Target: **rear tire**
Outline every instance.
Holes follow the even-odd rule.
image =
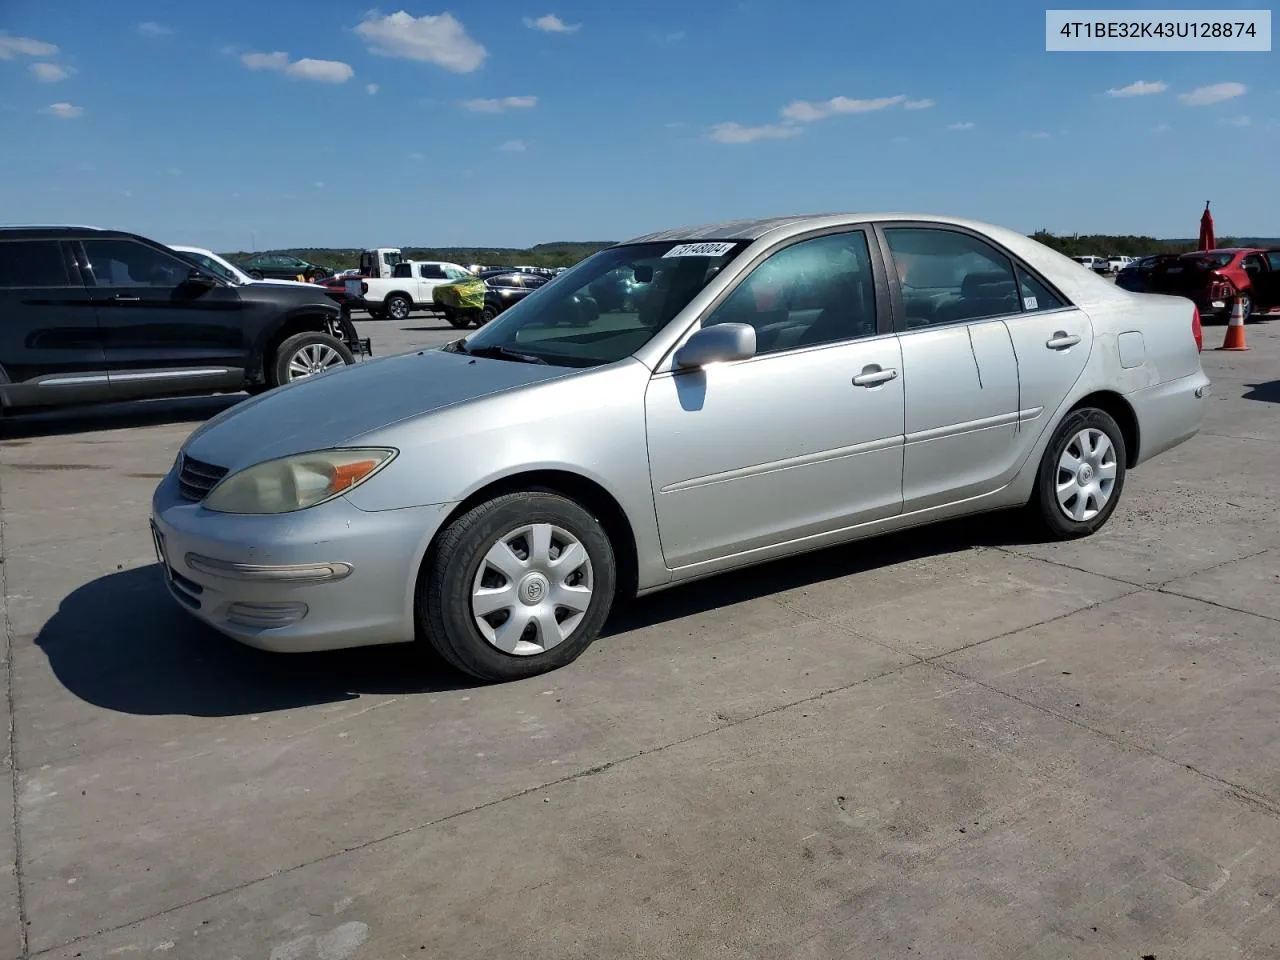
[[[481,504],[454,520],[443,532],[423,568],[416,600],[417,626],[440,657],[459,670],[484,681],[507,681],[533,676],[567,665],[578,657],[598,635],[611,609],[617,580],[613,548],[601,523],[579,503],[548,491],[532,490],[507,494]],[[575,606],[557,604],[560,598]]]
[[[1038,474],[1036,489],[1027,507],[1038,526],[1053,539],[1066,540],[1089,536],[1101,528],[1114,512],[1122,493],[1126,474],[1127,452],[1122,431],[1110,415],[1099,408],[1083,408],[1070,412],[1057,427],[1044,453]]]
[[[448,309],[444,311],[444,316],[447,322],[455,329],[463,329],[469,326],[470,322],[469,318],[459,311],[452,309]]]
[[[352,365],[356,360],[347,345],[331,335],[314,331],[305,331],[286,339],[278,348],[271,365],[271,385],[276,388],[343,365]]]
[[[385,312],[393,321],[402,321],[408,319],[412,309],[412,303],[407,296],[400,294],[392,294],[385,299]]]
[[[477,320],[476,326],[480,327],[489,323],[497,317],[499,312],[495,306],[491,305],[485,305]]]
[[[264,279],[264,276],[262,272],[258,270],[252,270],[248,272],[250,278],[256,281],[260,281]]]

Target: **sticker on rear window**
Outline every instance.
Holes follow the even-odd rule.
[[[1034,310],[1038,309],[1038,299],[1035,297],[1024,297],[1024,306],[1026,310]]]
[[[734,242],[704,242],[702,243],[688,243],[676,245],[664,254],[664,258],[697,256],[702,257],[721,257],[733,248]]]

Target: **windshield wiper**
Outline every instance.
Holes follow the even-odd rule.
[[[511,360],[521,362],[548,365],[547,361],[540,357],[515,351],[500,345],[494,345],[475,347],[468,347],[460,344],[460,350],[468,355],[482,357]]]

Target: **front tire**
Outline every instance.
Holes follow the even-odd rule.
[[[615,555],[601,522],[577,502],[547,491],[532,490],[508,494],[478,505],[448,525],[424,567],[416,604],[419,628],[439,655],[457,669],[484,681],[508,681],[542,674],[573,662],[599,634],[612,605],[617,580]]]
[[[463,329],[469,326],[470,322],[468,318],[462,313],[455,309],[449,309],[444,310],[444,317],[451,327],[458,329]]]
[[[1123,434],[1115,420],[1099,408],[1081,408],[1068,414],[1055,431],[1043,457],[1037,479],[1037,487],[1030,506],[1041,527],[1055,539],[1066,540],[1092,535],[1107,522],[1120,500],[1126,475],[1127,452]]]
[[[408,297],[401,294],[393,294],[385,299],[385,311],[393,321],[402,321],[408,319],[412,309],[412,304]]]
[[[478,317],[476,324],[477,328],[488,324],[498,316],[499,311],[494,305],[488,304],[483,308]]]
[[[272,386],[282,386],[340,366],[353,364],[355,359],[350,349],[341,341],[330,335],[314,331],[307,331],[288,338],[277,349],[272,368]]]

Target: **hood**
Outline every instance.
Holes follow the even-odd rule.
[[[470,357],[434,349],[363,362],[269,391],[221,412],[192,433],[183,449],[189,456],[236,471],[274,458],[347,444],[363,435],[399,421],[507,390],[575,374],[575,369]]]

